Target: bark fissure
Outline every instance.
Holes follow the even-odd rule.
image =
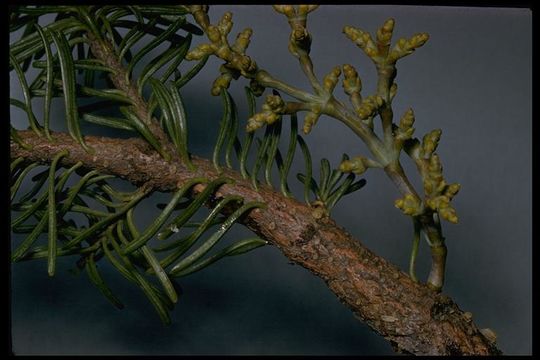
[[[315,219],[312,215],[312,208],[294,199],[284,197],[278,192],[262,184],[257,192],[238,172],[226,169],[219,175],[209,160],[193,157],[196,170],[192,171],[177,161],[167,162],[142,139],[118,139],[88,136],[84,140],[96,150],[93,154],[86,153],[67,133],[53,133],[54,143],[29,131],[17,131],[22,140],[33,147],[28,150],[11,141],[11,158],[23,157],[28,161],[37,161],[48,164],[59,151],[68,150],[70,154],[61,160],[62,166],[69,166],[81,160],[86,168],[121,177],[138,186],[145,184],[158,191],[171,191],[195,177],[216,178],[223,175],[235,180],[230,184],[225,184],[218,189],[216,196],[240,195],[247,201],[263,201],[267,208],[253,210],[242,222],[257,234],[279,248],[289,259],[307,269],[324,280],[337,297],[352,310],[354,314],[391,343],[398,352],[421,355],[500,354],[496,346],[485,337],[471,320],[470,313],[465,313],[448,297],[413,281],[397,267],[373,253],[330,218]],[[195,192],[201,191],[205,186],[201,185],[194,188]]]

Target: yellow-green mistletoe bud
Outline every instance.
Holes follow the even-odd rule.
[[[214,53],[214,48],[209,44],[200,44],[195,48],[187,53],[185,57],[186,60],[190,61],[195,60],[199,60],[208,55],[210,55]]]
[[[252,116],[252,117],[248,119],[246,127],[246,131],[248,132],[252,132],[264,126],[265,122],[265,114],[261,113],[257,113]]]
[[[394,19],[391,18],[387,20],[386,21],[380,29],[378,29],[377,34],[377,41],[380,47],[381,46],[389,46],[390,44],[395,23]]]
[[[332,71],[324,77],[323,84],[324,89],[329,93],[332,93],[338,81],[341,74],[341,70],[339,66],[335,66]]]
[[[219,29],[220,33],[224,36],[225,36],[229,34],[231,30],[233,25],[232,18],[232,13],[227,11],[223,15],[217,26]]]
[[[298,5],[298,15],[301,15],[299,16],[305,15],[315,10],[320,6],[318,5]]]
[[[431,155],[436,149],[442,133],[442,129],[435,129],[430,132],[423,137],[422,145],[423,155],[427,157],[430,157]]]
[[[359,115],[360,119],[364,120],[375,116],[381,106],[382,107],[384,104],[384,99],[380,96],[376,96],[372,95],[362,100],[360,107],[356,110],[358,115]]]
[[[251,132],[257,130],[265,124],[270,125],[279,120],[281,115],[285,109],[286,105],[282,99],[279,95],[268,95],[265,102],[262,106],[262,111],[253,115],[248,121],[246,128],[246,132]]]
[[[231,49],[238,53],[242,53],[243,54],[249,45],[251,36],[253,32],[254,31],[250,28],[246,28],[238,34],[236,39]]]
[[[205,29],[209,24],[208,9],[208,5],[187,5],[188,10],[193,16],[198,24],[201,24]]]
[[[313,127],[317,122],[320,116],[320,108],[316,108],[306,114],[304,118],[303,133],[307,135],[308,134],[310,133]]]
[[[342,85],[345,93],[350,96],[355,93],[360,93],[362,86],[361,80],[357,72],[353,66],[349,64],[345,64],[343,67],[343,71],[344,77]]]
[[[449,185],[448,185],[445,191],[445,195],[450,199],[451,199],[459,192],[461,185],[458,183],[454,183]]]
[[[413,110],[409,108],[405,113],[401,119],[395,136],[396,140],[404,141],[411,138],[415,130],[412,126],[414,123],[415,119]]]
[[[207,34],[207,36],[212,43],[216,44],[220,44],[222,39],[221,34],[219,27],[213,25],[209,25],[206,32]]]
[[[458,223],[458,218],[455,210],[452,206],[448,205],[448,206],[440,208],[438,211],[439,215],[444,219],[450,222],[455,224]]]
[[[424,177],[423,181],[424,191],[426,195],[432,197],[440,195],[446,187],[446,183],[443,177],[442,172],[442,166],[439,158],[437,154],[434,154],[430,157]]]
[[[401,210],[407,215],[414,216],[421,214],[422,210],[421,202],[418,198],[411,194],[407,194],[402,198],[395,200],[395,206]]]
[[[274,10],[278,12],[283,14],[288,17],[288,18],[293,17],[296,15],[296,11],[292,5],[273,5]]]
[[[425,203],[431,209],[438,212],[441,217],[446,220],[453,223],[458,223],[458,218],[455,209],[451,206],[450,202],[460,189],[460,185],[456,183],[447,185],[442,174],[442,166],[438,155],[434,153],[431,156],[428,161],[425,169],[423,183],[426,196]]]
[[[365,32],[359,29],[349,26],[345,26],[343,31],[353,42],[365,52],[368,57],[375,61],[375,59],[379,54],[375,43],[368,32]]]
[[[419,33],[408,39],[401,38],[392,49],[388,55],[388,59],[390,62],[394,62],[403,57],[413,53],[415,50],[425,44],[429,38],[429,35],[426,33]]]
[[[352,172],[358,175],[361,175],[367,170],[366,159],[360,155],[349,160],[345,160],[339,165],[339,169],[341,172],[348,173]]]
[[[298,23],[292,24],[291,34],[289,40],[289,44],[288,49],[294,56],[299,57],[301,52],[309,53],[311,46],[311,36],[305,27]]]
[[[285,104],[282,98],[278,95],[268,95],[266,99],[265,105],[268,105],[270,111],[272,111],[276,113],[281,113],[283,112],[285,108]]]
[[[214,96],[218,96],[221,92],[222,89],[228,89],[233,78],[231,73],[229,72],[225,72],[218,76],[214,81],[212,86],[211,93]]]
[[[452,223],[458,223],[458,218],[455,210],[450,204],[450,200],[446,195],[442,195],[432,198],[426,199],[426,205],[433,210],[438,212],[441,217],[446,220]]]

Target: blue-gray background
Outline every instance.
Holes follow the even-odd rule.
[[[498,334],[500,347],[506,354],[530,354],[532,350],[532,216],[532,137],[531,132],[532,110],[532,15],[528,9],[385,6],[323,6],[309,17],[309,28],[313,35],[312,55],[318,75],[322,77],[336,64],[354,63],[364,83],[364,95],[374,91],[374,67],[361,51],[341,33],[344,25],[356,26],[373,33],[389,16],[396,19],[394,39],[426,31],[432,37],[424,47],[398,63],[398,94],[393,104],[398,117],[410,106],[415,110],[417,137],[434,128],[444,129],[439,149],[447,181],[461,183],[462,190],[454,202],[460,218],[459,225],[443,224],[449,250],[446,291],[463,310],[472,312],[478,326],[491,328]],[[48,279],[45,262],[18,263],[12,266],[12,326],[13,350],[21,354],[393,354],[391,346],[354,317],[325,286],[323,282],[301,267],[291,265],[276,248],[266,247],[235,259],[231,258],[180,281],[184,291],[172,315],[173,325],[164,328],[144,296],[104,265],[110,284],[126,304],[126,310],[116,311],[88,281],[85,275],[71,276],[72,258],[60,262],[56,277]],[[381,172],[374,170],[366,173],[367,187],[341,201],[332,213],[334,218],[377,254],[406,269],[412,228],[410,220],[392,206],[399,193]],[[287,52],[288,27],[285,19],[267,6],[212,6],[210,14],[214,22],[227,10],[234,12],[233,36],[247,25],[255,30],[248,53],[255,58],[260,67],[298,87],[309,89],[295,59]],[[186,86],[183,91],[191,129],[190,147],[194,153],[208,156],[221,114],[220,98],[209,97],[209,85],[218,73],[219,61],[212,59],[197,79]],[[316,162],[324,155],[335,166],[344,151],[352,156],[366,152],[364,147],[343,125],[323,117],[307,138]],[[242,99],[243,79],[230,88],[240,106],[241,121],[245,121],[245,103]],[[424,277],[430,263],[425,243],[421,245],[419,271]],[[18,128],[24,127],[22,114],[13,110],[11,122]],[[151,207],[138,214],[142,223],[150,222]],[[20,97],[20,89],[12,74],[12,96]],[[249,233],[240,227],[230,238],[245,237]],[[413,175],[415,170],[407,159],[405,165]],[[297,161],[293,173],[301,171],[302,163]],[[59,122],[54,128],[59,131],[66,128]],[[87,131],[99,133],[94,126]],[[196,37],[194,45],[204,40]],[[167,196],[158,196],[163,203]]]

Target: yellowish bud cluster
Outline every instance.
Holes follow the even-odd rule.
[[[332,93],[338,82],[339,78],[341,74],[341,70],[339,66],[337,66],[333,68],[331,72],[326,75],[323,80],[323,86],[325,90],[329,93]]]
[[[236,39],[232,47],[232,50],[236,52],[241,54],[245,52],[245,51],[249,45],[251,36],[253,32],[254,31],[250,28],[246,28],[238,34]]]
[[[320,6],[318,5],[299,5],[298,8],[298,15],[303,16],[301,15],[306,15],[311,12],[315,10]]]
[[[406,194],[403,198],[397,199],[394,204],[398,208],[403,211],[404,214],[412,216],[416,216],[422,213],[422,205],[419,199],[415,196],[411,194]]]
[[[341,172],[348,173],[352,172],[358,175],[362,174],[366,171],[368,167],[366,164],[366,160],[363,156],[358,156],[348,160],[343,161],[339,166],[339,169]]]
[[[423,137],[422,146],[422,153],[424,157],[429,158],[433,153],[436,149],[442,133],[442,129],[435,129],[430,132]]]
[[[389,46],[390,44],[395,23],[394,19],[390,18],[384,23],[382,27],[378,29],[377,34],[377,41],[380,46]]]
[[[230,32],[232,28],[233,24],[232,19],[232,13],[230,12],[225,12],[219,22],[217,26],[222,36],[227,36]]]
[[[285,109],[286,105],[282,99],[279,95],[268,95],[265,102],[262,107],[262,111],[253,115],[252,117],[248,119],[246,130],[248,132],[252,132],[260,128],[265,124],[271,125],[278,120]]]
[[[311,46],[311,36],[305,27],[300,23],[291,24],[292,28],[290,36],[289,41],[288,49],[294,56],[299,57],[301,53],[309,53]]]
[[[425,204],[431,209],[438,212],[441,217],[449,222],[456,223],[459,221],[455,210],[450,203],[452,199],[459,191],[460,185],[456,183],[447,185],[442,174],[442,167],[438,154],[432,154],[430,158],[424,174],[423,184],[426,197]]]
[[[198,24],[200,24],[204,28],[208,26],[209,24],[208,9],[208,5],[187,5],[186,7],[188,10],[193,16]]]
[[[295,57],[300,57],[301,53],[309,53],[311,45],[311,36],[306,28],[307,20],[307,14],[317,9],[318,5],[300,5],[296,6],[288,5],[273,5],[274,10],[285,15],[288,19],[291,29],[288,49]]]
[[[399,39],[395,46],[393,47],[388,56],[388,60],[391,62],[395,62],[399,59],[403,57],[411,54],[418,48],[422,46],[426,43],[430,36],[426,33],[419,33],[408,39],[403,38]]]
[[[312,111],[309,111],[306,115],[304,119],[303,132],[306,135],[310,133],[313,127],[317,122],[321,114],[321,107],[317,105],[312,108]]]
[[[371,95],[364,99],[362,101],[359,108],[356,111],[360,119],[364,120],[375,116],[378,111],[384,104],[384,99],[380,96]]]
[[[288,18],[293,17],[296,15],[296,9],[291,5],[273,5],[274,10],[278,12],[283,14],[288,17]]]
[[[455,210],[450,204],[450,199],[443,195],[444,196],[439,196],[435,198],[431,198],[426,200],[426,205],[432,209],[437,211],[442,218],[452,223],[458,223],[458,218]]]
[[[199,60],[206,56],[213,54],[225,61],[225,66],[233,72],[233,78],[237,78],[236,73],[246,76],[254,73],[257,69],[257,63],[244,53],[249,44],[252,30],[248,28],[239,33],[232,47],[228,44],[227,37],[233,27],[232,16],[231,12],[226,12],[217,25],[207,25],[205,31],[210,43],[208,44],[202,44],[187,53],[185,57],[188,60]],[[218,88],[223,87],[227,81],[230,83],[229,76],[220,76],[216,81],[212,93],[219,94]]]
[[[282,14],[283,14],[289,18],[293,18],[299,16],[304,16],[313,11],[317,9],[319,5],[299,5],[296,7],[292,5],[273,5],[274,10]]]
[[[344,27],[343,31],[347,37],[357,44],[376,65],[386,67],[394,65],[398,59],[414,52],[416,48],[421,47],[429,38],[428,33],[420,33],[415,35],[409,39],[399,39],[391,51],[390,48],[391,41],[395,24],[394,19],[389,19],[377,30],[376,37],[376,41],[374,41],[370,34],[362,30],[349,26]]]
[[[211,94],[214,96],[218,96],[220,94],[222,89],[228,89],[233,78],[232,74],[229,72],[224,72],[215,79],[212,86],[211,90]]]
[[[205,56],[213,53],[214,51],[213,47],[209,44],[200,44],[195,48],[190,51],[186,54],[185,59],[190,61],[195,60],[199,60],[203,58]]]
[[[361,80],[357,72],[353,66],[349,64],[345,64],[343,67],[343,71],[344,77],[342,85],[345,93],[351,97],[354,93],[360,93],[362,86]]]
[[[369,33],[359,29],[350,26],[346,26],[343,30],[343,32],[365,52],[367,56],[371,58],[375,61],[375,59],[379,54],[375,43]]]
[[[407,140],[411,138],[415,130],[412,126],[413,126],[415,120],[414,113],[412,109],[408,109],[402,117],[401,116],[400,122],[395,134],[395,139],[401,141]]]

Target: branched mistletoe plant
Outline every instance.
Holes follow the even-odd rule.
[[[395,122],[391,103],[397,93],[396,62],[427,43],[428,35],[423,33],[391,43],[394,19],[387,20],[374,36],[353,26],[344,26],[343,33],[373,61],[378,77],[376,89],[371,95],[362,95],[362,82],[354,65],[338,65],[320,80],[310,57],[312,38],[307,26],[307,15],[318,7],[314,5],[275,5],[274,10],[285,16],[291,29],[288,48],[311,84],[311,93],[296,88],[259,67],[246,53],[253,30],[244,28],[231,43],[232,14],[227,11],[217,23],[210,20],[207,5],[158,6],[135,5],[131,6],[17,6],[10,9],[10,31],[21,36],[10,44],[10,72],[14,72],[22,90],[22,99],[10,98],[10,105],[26,112],[29,128],[21,131],[11,126],[11,232],[25,235],[21,243],[13,243],[12,262],[46,258],[48,274],[54,276],[57,256],[77,256],[77,267],[86,273],[93,284],[117,307],[124,307],[98,270],[104,260],[144,292],[165,324],[170,322],[169,312],[178,300],[177,280],[228,256],[235,256],[267,244],[276,245],[287,257],[321,277],[342,302],[400,352],[415,354],[498,354],[493,330],[476,328],[469,313],[461,311],[449,297],[442,295],[447,251],[440,219],[455,223],[459,220],[450,202],[459,190],[459,184],[446,182],[436,150],[442,131],[436,128],[419,139],[413,137],[415,117],[411,108]],[[364,187],[365,179],[354,180],[371,167],[384,171],[402,195],[394,204],[412,219],[414,229],[409,276],[368,250],[330,218],[331,209],[344,196]],[[191,155],[187,143],[191,119],[186,117],[181,89],[204,67],[210,55],[224,60],[210,93],[223,99],[223,113],[211,161]],[[319,180],[314,179],[310,151],[298,129],[298,117],[303,117],[303,136],[307,136],[322,115],[344,123],[366,145],[370,153],[344,158],[333,167],[327,159],[321,159]],[[134,210],[155,191],[170,193],[170,199],[149,226],[141,229],[134,220]],[[432,267],[425,285],[417,279],[414,269],[421,233],[431,248]],[[245,90],[251,115],[241,123],[235,103],[228,90],[231,81],[242,78],[250,81]],[[296,176],[303,185],[302,201],[296,200],[288,185],[290,169],[299,147],[306,171]],[[245,225],[259,235],[212,251],[236,222]],[[82,134],[81,121],[115,129],[133,137],[108,138]],[[403,152],[414,161],[423,183],[422,189],[414,189],[399,161]],[[56,99],[64,108],[68,133],[51,131],[51,108]],[[339,101],[333,94],[340,82],[351,103]],[[120,191],[117,179],[125,179],[137,187],[133,192]],[[168,48],[144,64],[140,61],[165,42]],[[191,49],[192,36],[206,36],[208,42]],[[288,129],[288,147],[280,149],[279,142],[284,129]],[[191,69],[183,74],[177,69],[184,60],[193,62]],[[39,26],[40,17],[55,14],[49,25]],[[41,115],[36,115],[34,99],[42,99]],[[149,35],[151,39],[135,52],[134,46]],[[270,91],[260,109],[256,99]],[[374,121],[381,121],[382,133],[375,133]],[[208,208],[202,221],[193,216]],[[74,212],[85,221],[73,221]],[[271,179],[275,169],[280,179]]]

